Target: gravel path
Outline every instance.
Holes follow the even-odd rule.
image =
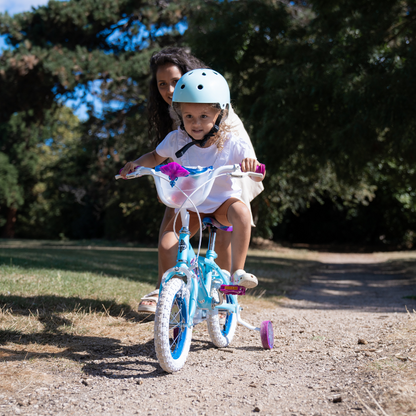
[[[33,388],[28,385],[19,392],[0,392],[0,415],[101,415],[244,415],[254,413],[269,415],[351,415],[370,414],[354,393],[366,386],[370,389],[387,382],[381,375],[367,370],[376,362],[390,357],[396,344],[388,341],[394,333],[409,322],[409,314],[405,311],[416,309],[416,302],[403,296],[414,295],[415,279],[390,263],[375,263],[375,258],[370,255],[359,257],[326,255],[319,260],[323,262],[312,274],[310,284],[303,287],[278,304],[260,300],[245,305],[242,317],[257,326],[263,320],[272,319],[275,331],[275,348],[270,351],[262,350],[258,333],[239,326],[231,348],[217,350],[210,342],[205,323],[196,327],[189,357],[185,368],[174,375],[161,372],[155,357],[151,331],[152,323],[140,324],[137,335],[119,343],[109,339],[108,345],[94,346],[94,339],[84,346],[86,357],[76,366],[66,369],[56,363],[43,373],[44,383]],[[22,362],[22,368],[30,368],[30,362]],[[364,402],[371,400],[361,392]]]

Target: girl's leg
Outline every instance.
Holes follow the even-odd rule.
[[[216,239],[215,250],[218,255],[216,262],[219,267],[228,271],[231,272],[231,244],[232,232],[223,231],[218,229],[217,232]]]

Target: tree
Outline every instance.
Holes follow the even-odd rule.
[[[151,54],[162,45],[176,43],[180,35],[174,26],[182,21],[186,3],[177,0],[148,2],[144,1],[121,0],[115,1],[74,0],[66,2],[53,1],[30,12],[10,16],[6,13],[0,15],[0,33],[7,36],[6,41],[10,47],[0,58],[0,150],[8,155],[16,173],[21,197],[30,202],[19,215],[16,210],[19,204],[4,206],[9,199],[1,200],[3,211],[13,210],[13,225],[18,214],[21,235],[49,235],[52,229],[51,212],[61,221],[55,232],[78,238],[100,236],[105,228],[104,212],[109,206],[120,205],[120,195],[113,178],[123,161],[142,151],[149,141],[144,129],[145,119],[144,113],[149,73],[148,64]],[[81,129],[77,127],[78,136],[68,145],[68,138],[62,141],[54,123],[61,122],[63,117],[71,118],[68,114],[59,110],[64,100],[80,93],[87,94],[98,81],[106,95],[119,99],[119,107],[107,106],[103,115],[95,114],[93,106],[89,108],[90,119]],[[59,150],[59,163],[55,163],[47,153],[63,143],[72,150]],[[51,203],[53,210],[43,209]],[[42,162],[47,163],[40,168]]]
[[[75,89],[92,81],[110,79],[119,83],[125,83],[147,74],[148,59],[150,55],[161,43],[170,41],[179,35],[175,31],[165,36],[157,36],[158,31],[172,27],[183,19],[183,6],[178,0],[148,2],[132,0],[105,1],[89,0],[73,0],[65,2],[51,0],[47,6],[40,6],[35,11],[18,14],[12,17],[7,14],[0,14],[0,34],[6,35],[6,42],[11,48],[3,53],[0,60],[0,89],[3,98],[0,102],[0,121],[7,121],[13,113],[33,110],[32,118],[41,119],[44,110],[54,105],[57,97],[74,93]],[[148,47],[139,54],[144,45]]]
[[[412,110],[416,99],[412,78],[416,63],[416,54],[413,44],[416,27],[414,1],[386,0],[380,2],[342,1],[327,2],[313,1],[302,7],[274,0],[251,0],[244,2],[226,1],[222,2],[208,1],[190,18],[190,30],[187,36],[196,52],[204,58],[213,57],[208,62],[220,71],[230,74],[234,96],[247,120],[253,127],[252,134],[266,157],[273,157],[275,166],[295,153],[303,155],[305,160],[312,159],[316,167],[325,166],[328,161],[333,162],[339,174],[344,177],[360,172],[367,167],[367,163],[394,158],[412,164],[415,156],[414,119]],[[220,39],[230,40],[221,43]]]
[[[14,237],[14,224],[16,220],[16,216],[17,208],[23,203],[22,190],[19,186],[18,181],[18,173],[16,168],[11,164],[7,155],[1,152],[0,153],[0,205],[8,208],[0,217],[0,227],[6,226],[3,232],[3,236],[8,237]]]
[[[276,194],[276,189],[263,196],[270,207],[289,199],[290,209],[296,213],[296,195],[300,177],[306,178],[306,182],[314,192],[307,191],[300,196],[305,207],[313,200],[323,199],[340,191],[338,203],[346,207],[354,194],[363,186],[367,189],[366,204],[373,198],[381,177],[391,196],[398,199],[397,188],[414,190],[416,177],[413,168],[416,151],[414,108],[416,97],[413,79],[416,62],[414,42],[416,25],[414,1],[390,0],[364,2],[358,1],[331,1],[289,2],[273,0],[224,1],[220,3],[208,0],[193,8],[187,39],[197,54],[227,76],[232,85],[232,95],[238,104],[238,111],[251,128],[250,132],[260,158],[267,163],[271,184],[282,189],[282,177],[286,182],[285,196],[273,201],[271,195]],[[329,170],[333,181],[327,182],[325,191],[314,178],[325,177]],[[406,191],[409,198],[415,203],[414,197]]]

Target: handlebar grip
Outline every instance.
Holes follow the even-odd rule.
[[[256,169],[256,173],[261,173],[263,176],[265,172],[265,164],[261,164],[257,166]]]
[[[119,178],[126,179],[128,178],[124,178],[120,175],[122,171],[125,168],[123,167],[119,170],[119,174],[115,176],[116,180],[121,179]],[[141,167],[140,165],[136,167],[132,170],[129,170],[128,174],[134,173],[137,169]]]
[[[256,169],[256,173],[260,173],[260,174],[264,175],[265,171],[265,164],[261,164],[257,166]],[[241,163],[240,166],[241,168]]]

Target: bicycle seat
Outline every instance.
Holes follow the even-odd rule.
[[[214,218],[208,217],[204,217],[202,223],[203,221],[203,229],[204,229],[208,226],[210,226],[224,231],[231,232],[233,231],[233,227],[231,226],[226,226],[221,224],[216,220]]]

